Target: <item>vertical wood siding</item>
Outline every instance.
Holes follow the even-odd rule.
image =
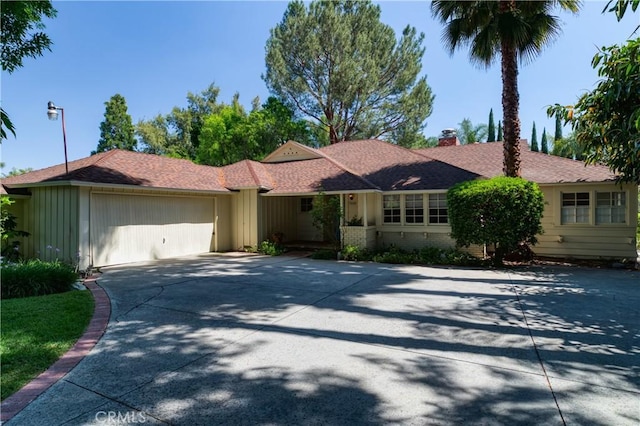
[[[299,239],[297,227],[297,217],[299,210],[300,197],[261,197],[261,221],[260,242],[268,239],[276,233],[282,233],[285,241],[294,241]]]
[[[24,239],[22,250],[24,255],[28,257],[35,257],[49,261],[57,259],[75,264],[78,260],[79,241],[78,228],[78,189],[73,187],[49,187],[45,188],[34,188],[29,199],[21,200],[23,217],[18,219],[26,231],[30,232],[30,236]]]

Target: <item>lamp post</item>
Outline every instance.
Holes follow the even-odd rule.
[[[49,119],[53,121],[57,120],[58,116],[58,110],[61,111],[62,119],[62,126],[64,147],[65,161],[65,168],[67,176],[69,172],[68,169],[67,151],[66,134],[64,115],[64,109],[55,105],[52,101],[48,101],[48,109],[47,114]]]

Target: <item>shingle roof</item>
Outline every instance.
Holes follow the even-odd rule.
[[[77,181],[89,183],[131,185],[144,187],[219,192],[251,187],[261,188],[272,194],[310,193],[319,191],[404,190],[446,189],[456,183],[480,177],[494,177],[502,174],[503,151],[501,142],[411,150],[378,140],[362,140],[340,143],[314,150],[320,158],[271,163],[263,163],[247,160],[219,168],[195,164],[191,161],[121,150],[114,150],[69,162],[69,174],[65,175],[65,168],[63,164],[3,179],[0,192],[13,191],[28,184],[63,181]],[[521,165],[523,178],[539,183],[598,182],[614,180],[615,176],[606,166],[586,165],[582,162],[530,151],[521,150]]]
[[[533,151],[526,149],[521,149],[521,173],[523,178],[540,184],[549,183],[594,182],[609,181],[615,179],[615,175],[605,166],[597,165],[587,165],[583,162]],[[439,147],[415,150],[416,153],[453,165],[488,178],[503,175],[503,142],[491,142],[457,146]],[[521,148],[525,148],[526,144],[520,143]]]
[[[477,174],[452,165],[425,157],[408,149],[379,140],[361,140],[344,142],[321,148],[319,151],[331,158],[335,159],[346,168],[363,177],[384,191],[403,190],[446,189],[456,183],[477,178]]]
[[[219,168],[194,164],[190,161],[116,149],[74,161],[68,162],[69,174],[65,174],[65,165],[63,164],[3,179],[2,184],[9,187],[13,185],[62,181],[77,181],[90,183],[132,185],[145,187],[178,189],[182,190],[213,191],[228,192],[227,188],[222,185],[222,174]]]

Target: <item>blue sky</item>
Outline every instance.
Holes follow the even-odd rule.
[[[221,88],[220,101],[230,102],[234,92],[240,92],[240,101],[248,107],[255,96],[265,100],[269,94],[261,76],[264,71],[264,47],[271,28],[281,21],[287,3],[278,1],[122,2],[53,2],[59,16],[46,22],[46,31],[54,43],[51,51],[36,59],[26,58],[23,67],[12,74],[1,73],[2,104],[16,126],[17,138],[10,136],[1,146],[5,174],[13,168],[42,168],[64,162],[61,122],[48,121],[45,104],[50,100],[65,109],[69,161],[88,156],[97,146],[100,122],[104,119],[105,103],[116,92],[124,96],[134,122],[167,113],[175,106],[185,107],[187,92],[200,92],[213,82]],[[605,1],[586,1],[579,15],[560,14],[564,33],[535,60],[520,69],[519,82],[523,138],[530,139],[532,122],[536,122],[539,139],[544,127],[553,134],[554,122],[546,117],[546,107],[554,103],[571,104],[583,93],[594,88],[598,77],[589,64],[598,47],[625,42],[640,22],[640,13],[630,13],[619,23],[611,13],[601,14]],[[398,35],[408,23],[426,34],[422,71],[436,96],[432,115],[427,119],[426,136],[437,136],[443,128],[454,127],[467,116],[475,124],[487,123],[489,110],[493,108],[496,121],[502,116],[500,68],[498,64],[485,71],[469,64],[467,49],[450,56],[440,43],[442,26],[431,17],[429,2],[382,1],[382,22],[392,26]]]

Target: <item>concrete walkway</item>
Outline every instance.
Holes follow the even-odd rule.
[[[205,255],[103,270],[99,283],[111,298],[112,316],[106,333],[86,358],[71,372],[9,421],[8,425],[99,425],[103,424],[246,425],[460,424],[636,425],[640,424],[640,273],[633,271],[538,267],[501,271],[460,268],[437,268],[323,261],[287,256]]]

